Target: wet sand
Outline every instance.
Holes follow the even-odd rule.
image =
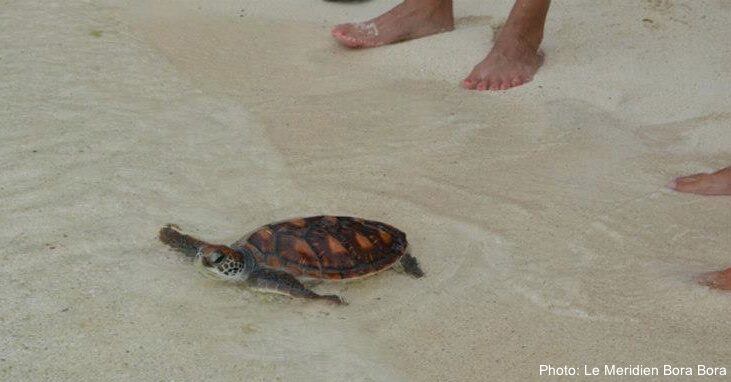
[[[731,198],[676,194],[661,187],[675,176],[727,166],[731,160],[731,50],[727,43],[731,7],[720,1],[646,1],[612,7],[590,1],[554,2],[543,47],[548,59],[532,83],[507,92],[479,93],[459,89],[459,82],[488,50],[492,33],[508,12],[510,2],[458,1],[456,31],[424,39],[366,51],[343,50],[328,37],[330,24],[369,18],[397,2],[381,0],[351,6],[317,1],[126,1],[43,3],[11,0],[0,13],[0,99],[0,240],[5,248],[0,276],[0,380],[326,380],[401,381],[522,380],[538,378],[539,365],[705,365],[729,367],[731,295],[695,285],[695,274],[731,266]],[[420,281],[392,272],[349,284],[321,284],[315,289],[344,295],[351,305],[338,307],[261,294],[206,278],[156,240],[157,229],[170,221],[210,241],[229,243],[261,224],[290,217],[322,213],[356,215],[389,222],[404,230],[427,275]]]

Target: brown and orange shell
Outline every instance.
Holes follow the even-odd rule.
[[[274,269],[282,270],[294,276],[322,279],[349,279],[367,276],[390,267],[404,255],[407,249],[406,235],[394,227],[384,223],[351,217],[317,216],[289,220],[264,226],[231,245],[235,249],[241,249],[252,254],[259,265]]]

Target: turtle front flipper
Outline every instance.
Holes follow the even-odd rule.
[[[191,258],[195,258],[199,251],[206,246],[211,245],[209,244],[186,234],[182,234],[177,226],[172,224],[168,224],[159,231],[159,239],[167,245]]]
[[[319,299],[338,304],[346,304],[344,300],[336,295],[320,295],[309,289],[294,277],[286,272],[263,268],[259,268],[249,274],[247,281],[252,288],[267,292],[279,293],[299,298]]]

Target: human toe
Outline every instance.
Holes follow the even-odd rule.
[[[704,273],[697,277],[696,281],[700,284],[713,288],[723,290],[731,290],[731,268],[727,268],[726,270],[722,271]]]
[[[670,188],[680,192],[691,193],[703,193],[709,186],[708,178],[707,174],[696,174],[677,178],[666,185]]]

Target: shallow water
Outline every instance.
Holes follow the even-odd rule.
[[[327,24],[369,14],[387,5],[371,2],[360,8],[317,2],[309,6],[255,1],[190,2],[56,3],[11,2],[0,16],[0,62],[4,66],[0,190],[5,265],[0,269],[0,379],[17,380],[368,380],[521,380],[537,378],[538,365],[662,364],[731,366],[728,348],[730,297],[693,284],[692,277],[702,271],[726,267],[729,263],[731,200],[672,194],[661,188],[673,175],[723,166],[728,160],[731,81],[726,70],[731,55],[721,39],[707,41],[698,36],[729,32],[728,11],[712,2],[687,2],[673,12],[642,5],[615,10],[557,7],[546,46],[549,60],[534,83],[509,93],[476,94],[456,88],[458,81],[484,51],[487,32],[470,22],[452,33],[377,50],[345,51],[329,41]],[[316,290],[344,295],[351,305],[338,307],[260,294],[207,278],[156,241],[156,230],[169,221],[209,241],[229,243],[265,222],[320,213],[356,215],[388,222],[404,230],[427,275],[418,281],[391,271],[356,283],[318,285]],[[597,39],[616,22],[628,22],[622,33],[639,32],[627,43],[612,42],[591,57],[575,56],[586,47],[580,23],[565,20],[604,14],[592,36]],[[640,11],[656,19],[663,33],[629,22]],[[664,66],[668,41],[683,47],[671,67]],[[482,13],[476,2],[467,2],[462,12]],[[627,50],[643,57],[645,61],[624,60]]]

